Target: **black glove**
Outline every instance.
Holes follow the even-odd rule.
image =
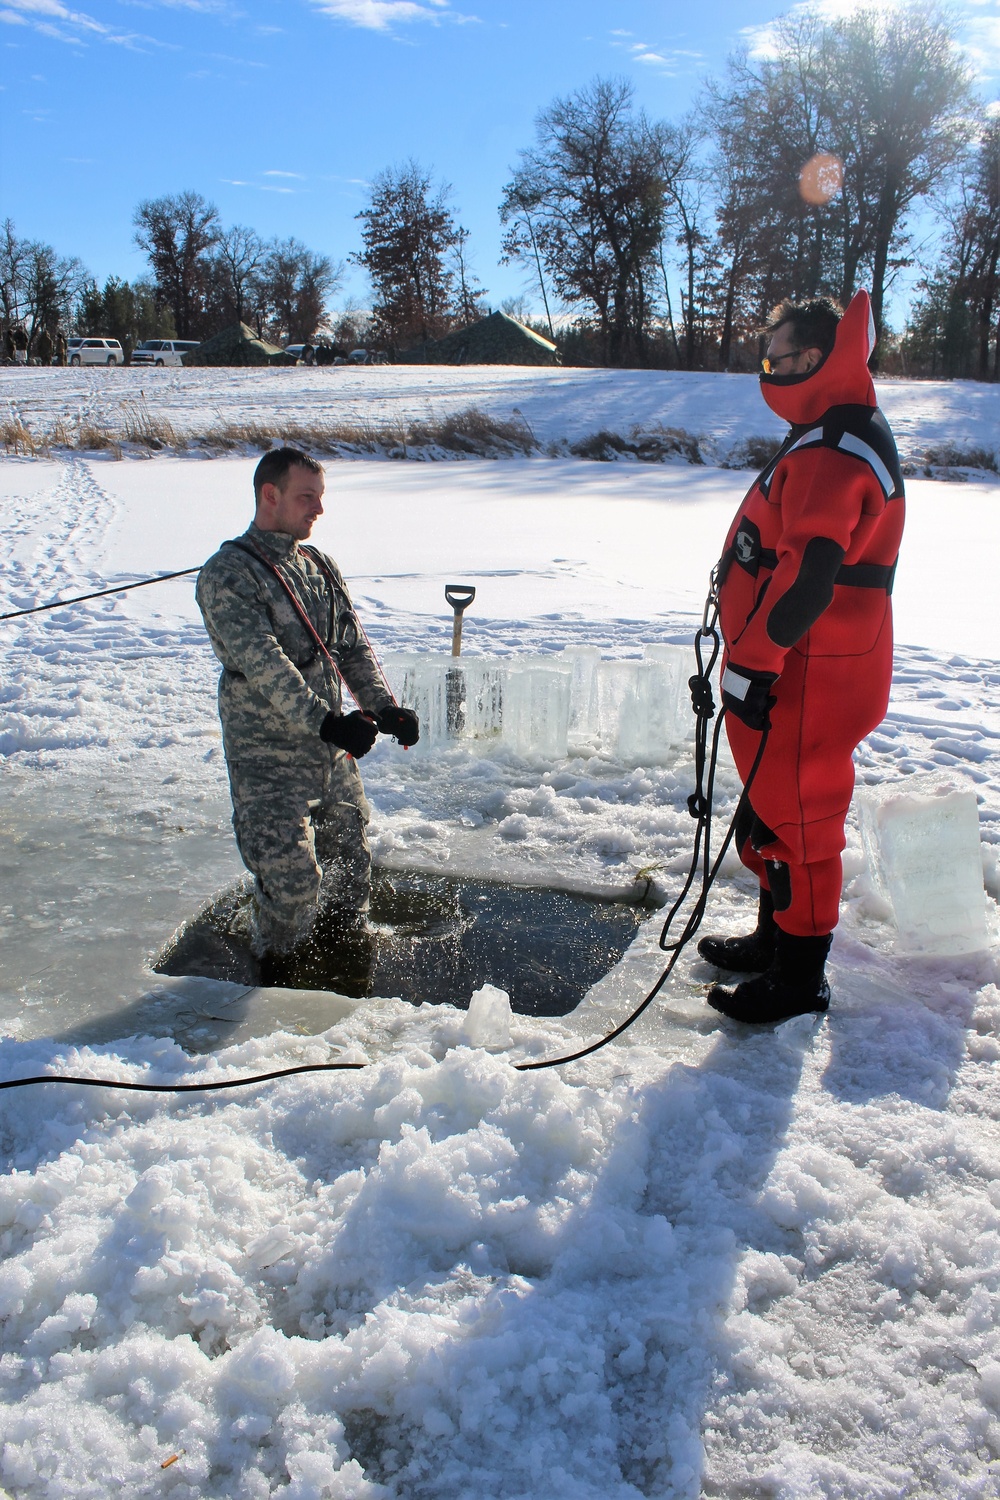
[[[770,727],[769,711],[777,701],[770,691],[777,678],[777,673],[755,673],[730,662],[723,673],[721,685],[723,706],[751,730],[762,731]]]
[[[376,724],[381,733],[395,737],[402,746],[407,747],[416,743],[419,738],[419,723],[417,715],[413,710],[392,704],[376,716]]]
[[[361,758],[372,748],[378,733],[376,724],[370,717],[357,710],[345,716],[329,711],[320,727],[320,736],[323,741],[334,745],[356,758]]]

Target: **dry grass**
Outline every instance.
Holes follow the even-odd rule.
[[[12,414],[0,421],[0,437],[7,452],[24,456],[35,456],[45,448],[24,424],[19,415]]]
[[[979,469],[990,472],[998,472],[998,463],[996,451],[976,446],[961,447],[949,442],[925,449],[921,460],[928,469],[932,467]]]
[[[492,456],[498,453],[528,455],[539,447],[529,423],[519,414],[509,419],[497,418],[474,406],[441,418],[413,424],[409,433],[409,447],[431,446],[478,456]]]
[[[71,434],[71,440],[68,446],[84,451],[107,451],[112,453],[114,457],[119,459],[123,456],[120,436],[113,432],[106,423],[98,419],[87,418],[81,420]]]
[[[728,469],[749,469],[761,471],[769,464],[781,445],[781,440],[769,436],[757,435],[741,439],[726,458],[722,466]]]
[[[259,422],[219,423],[192,438],[202,446],[227,450],[243,446],[266,450],[278,444],[292,445],[311,452],[346,456],[359,454],[380,455],[392,458],[422,457],[431,449],[480,457],[531,453],[538,445],[528,423],[521,418],[501,419],[472,407],[447,416],[410,422],[398,421],[379,424],[371,422],[333,422],[306,424],[286,421],[269,427]]]
[[[178,434],[169,419],[152,415],[144,398],[123,402],[120,429],[120,441],[136,444],[157,452],[167,447],[176,448],[186,446],[186,440]]]
[[[680,428],[655,426],[648,428],[634,427],[629,437],[607,429],[602,429],[569,445],[569,452],[577,457],[598,461],[610,461],[631,457],[641,462],[660,463],[679,458],[691,464],[704,464],[698,436]]]

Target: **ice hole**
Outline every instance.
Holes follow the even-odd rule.
[[[328,990],[354,998],[380,996],[467,1006],[474,992],[489,984],[507,992],[514,1012],[532,1015],[565,1015],[623,957],[648,909],[568,892],[413,871],[374,871],[369,919],[360,929],[344,925],[334,913],[321,914],[310,940],[286,959],[257,962],[249,947],[250,890],[242,881],[214,900],[174,934],[154,963],[155,972],[172,976],[198,976],[248,985],[274,985],[293,989]]]

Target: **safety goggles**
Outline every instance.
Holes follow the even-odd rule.
[[[795,349],[772,359],[765,356],[761,361],[761,368],[764,374],[769,375],[773,374],[777,372],[777,366],[787,359],[793,359],[805,351],[799,349]]]

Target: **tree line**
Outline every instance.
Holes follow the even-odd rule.
[[[1000,378],[1000,116],[978,102],[947,11],[919,5],[863,9],[837,20],[798,8],[773,26],[766,50],[737,52],[684,119],[657,121],[638,108],[627,80],[599,78],[543,109],[501,195],[502,259],[525,272],[525,295],[503,305],[525,321],[529,299],[546,314],[532,325],[558,343],[566,362],[695,369],[755,369],[765,315],[779,298],[830,295],[844,304],[861,284],[870,287],[884,368],[915,374]],[[135,240],[148,256],[150,276],[130,286],[113,278],[98,290],[77,262],[17,238],[9,224],[0,251],[0,316],[37,329],[56,317],[127,342],[158,334],[200,338],[239,318],[276,343],[314,338],[318,328],[399,353],[474,321],[486,311],[485,293],[471,267],[468,232],[456,219],[449,188],[413,160],[380,171],[359,214],[361,247],[348,258],[368,273],[373,295],[365,315],[349,311],[334,328],[327,303],[343,282],[345,263],[311,251],[295,239],[264,241],[246,226],[223,227],[217,209],[194,191],[140,203],[134,218]],[[905,329],[883,328],[885,306],[899,274],[926,260],[919,235],[938,239],[939,260],[921,276]]]

